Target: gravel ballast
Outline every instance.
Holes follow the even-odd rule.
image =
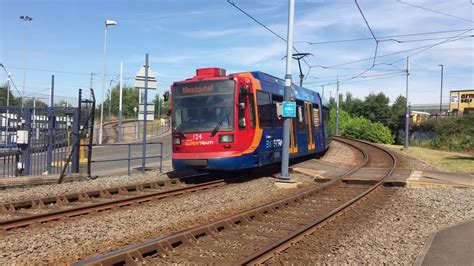
[[[92,180],[81,181],[58,184],[43,185],[24,188],[14,188],[0,191],[0,202],[10,202],[56,196],[73,193],[77,193],[96,190],[105,189],[150,182],[159,181],[168,179],[167,175],[156,171],[147,173],[143,176],[140,174],[136,174],[129,176],[124,175],[118,176],[103,177]]]
[[[240,183],[229,184],[219,188],[157,202],[151,202],[141,205],[123,208],[98,214],[73,218],[65,222],[56,222],[33,228],[19,229],[6,234],[0,241],[0,264],[16,262],[49,263],[72,262],[102,253],[114,250],[127,245],[185,228],[198,223],[243,209],[252,207],[295,192],[291,189],[280,189],[275,186],[273,178],[262,178]],[[293,174],[294,179],[307,183],[311,182],[311,178]]]
[[[324,228],[324,231],[318,231],[305,239],[270,261],[270,264],[290,263],[342,265],[340,264],[363,264],[374,265],[385,264],[392,265],[396,264],[411,265],[416,259],[430,233],[442,228],[462,222],[474,219],[474,190],[462,189],[413,189],[401,188],[384,203],[375,202],[375,207],[368,208],[360,205]],[[359,219],[364,219],[361,223]]]

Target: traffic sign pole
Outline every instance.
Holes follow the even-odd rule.
[[[284,100],[288,102],[291,100],[292,87],[292,82],[291,67],[292,59],[293,35],[294,13],[295,0],[289,0],[288,22],[287,41],[286,71],[285,79]],[[291,181],[290,177],[288,173],[289,159],[289,153],[290,131],[290,117],[283,117],[283,143],[282,152],[281,175],[280,180]]]

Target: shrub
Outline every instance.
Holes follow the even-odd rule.
[[[372,122],[368,119],[361,117],[352,117],[346,112],[340,109],[339,116],[339,131],[340,135],[348,137],[355,138],[377,143],[381,143],[392,144],[394,139],[389,128],[380,123],[376,122]],[[335,131],[335,127],[336,113],[334,107],[331,111],[331,127],[333,134]]]
[[[377,122],[374,123],[367,119],[362,117],[358,117],[350,119],[348,123],[343,127],[342,135],[344,136],[365,140],[372,142],[379,143],[393,144],[393,137],[389,128]]]
[[[428,141],[430,148],[441,149],[456,151],[470,151],[474,150],[474,113],[463,117],[454,117],[439,119],[434,119],[426,121],[414,127],[414,131],[429,132],[434,132],[435,137]],[[421,144],[417,142],[412,143],[415,145]]]

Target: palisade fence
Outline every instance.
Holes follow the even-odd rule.
[[[0,106],[0,177],[7,177],[48,174],[53,174],[60,173],[65,162],[71,151],[70,147],[74,141],[77,141],[79,129],[79,108],[75,107],[56,107],[38,108],[24,107],[26,108]],[[73,163],[67,166],[67,172],[79,172],[78,165]]]

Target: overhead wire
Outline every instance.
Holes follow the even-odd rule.
[[[280,39],[285,42],[287,42],[287,40],[283,37],[271,29],[263,23],[238,6],[233,0],[227,0],[227,4],[228,3],[241,12],[258,24],[274,35],[278,37]],[[308,75],[311,68],[311,67],[309,63],[303,58],[303,62],[306,64],[309,69],[307,73]],[[293,50],[297,53],[300,53],[295,46],[293,46]]]
[[[337,69],[338,67],[357,63],[366,61],[371,60],[374,58],[372,57],[369,58],[359,59],[347,62],[329,66],[319,65],[312,65],[313,68],[318,67],[324,69]],[[421,49],[432,46],[434,44],[429,44],[431,45],[425,45],[418,47],[408,49],[390,53],[385,54],[381,55],[378,55],[377,58],[381,58],[399,54],[413,51]],[[441,42],[444,43],[452,42],[472,37],[474,36],[470,35],[468,36],[459,36],[454,39],[450,40],[446,42]],[[376,64],[379,65],[380,63]]]
[[[375,62],[377,55],[379,42],[371,28],[360,6],[357,1],[358,0],[354,0],[357,7],[361,15],[375,42],[376,43],[375,50],[373,58],[372,66],[369,68],[373,68],[375,66]]]
[[[424,10],[432,12],[446,16],[469,22],[474,22],[474,20],[467,19],[453,15],[439,11],[432,9],[428,8],[413,4],[409,3],[399,0],[397,0],[397,2],[403,4],[407,5]]]
[[[428,32],[422,32],[418,33],[404,34],[385,36],[379,36],[378,39],[380,41],[386,41],[393,38],[404,37],[417,36],[426,35],[430,35],[448,33],[458,32],[467,30],[469,29],[459,29],[455,30],[436,31]],[[362,41],[373,40],[372,36],[369,38],[358,38],[352,39],[334,40],[318,42],[302,41],[296,41],[293,43],[306,43],[310,45],[330,44],[335,43],[340,43],[351,42]]]
[[[16,90],[19,95],[22,95],[14,82],[12,77],[11,77],[10,73],[3,64],[0,64],[0,65],[9,79],[12,84]]]
[[[468,30],[464,32],[455,36],[450,37],[441,42],[430,45],[427,47],[421,50],[407,56],[407,57],[411,57],[423,52],[437,46],[451,41],[457,40],[459,39],[455,39],[468,32],[472,30]],[[392,65],[404,60],[404,58],[397,60],[390,63],[388,64],[392,64]],[[471,36],[465,36],[466,38],[469,37],[474,37],[474,35],[469,35]]]

